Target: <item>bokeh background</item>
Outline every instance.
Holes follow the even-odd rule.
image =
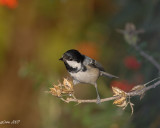
[[[124,40],[123,35],[116,32],[116,29],[120,28],[123,29],[126,23],[131,22],[135,24],[137,28],[146,30],[144,34],[139,35],[139,41],[138,45],[147,53],[152,56],[160,63],[160,0],[0,0],[0,121],[7,121],[20,120],[20,123],[14,125],[0,124],[0,128],[60,128],[160,128],[160,87],[147,92],[145,96],[141,101],[136,97],[131,99],[134,104],[134,114],[130,116],[132,110],[128,107],[124,110],[113,105],[112,101],[103,103],[99,105],[95,104],[83,104],[77,105],[73,103],[68,104],[53,96],[47,93],[52,85],[58,83],[58,80],[62,81],[63,77],[69,77],[63,63],[58,60],[64,52],[70,49],[78,49],[83,53],[101,62],[105,69],[110,73],[120,77],[118,80],[101,77],[98,81],[98,88],[102,99],[103,98],[112,96],[111,86],[117,86],[126,91],[130,90],[134,86],[138,84],[142,84],[147,82],[158,76],[158,70],[146,60],[132,47]],[[90,85],[78,85],[74,87],[76,97],[83,99],[91,99],[96,98],[96,92],[94,87]]]

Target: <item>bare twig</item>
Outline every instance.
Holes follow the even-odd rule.
[[[134,105],[130,100],[130,98],[136,96],[140,96],[140,99],[144,96],[145,92],[160,85],[160,80],[149,86],[146,86],[159,79],[160,79],[160,77],[158,77],[142,85],[138,85],[134,87],[128,92],[126,92],[116,87],[112,87],[113,95],[112,97],[105,98],[100,100],[101,104],[103,102],[114,100],[113,104],[114,104],[119,107],[120,107],[124,110],[129,104],[132,111],[131,115],[132,115],[134,111],[133,107]],[[81,103],[97,103],[97,99],[89,99],[81,100],[83,99],[78,99],[74,96],[73,83],[67,79],[65,77],[62,84],[61,85],[60,81],[58,85],[53,85],[53,88],[50,88],[49,94],[50,93],[55,96],[60,98],[63,101],[67,103],[73,102],[77,103],[76,105],[80,104]]]
[[[155,83],[147,87],[145,87],[140,90],[130,91],[132,92],[127,93],[127,95],[132,97],[135,96],[142,95],[142,93],[144,93],[149,90],[158,86],[159,84],[160,86],[160,80]]]
[[[70,98],[68,98],[66,99],[67,103],[72,102],[85,103],[97,103],[97,99],[88,100],[76,99]],[[114,100],[118,98],[118,96],[114,96],[112,97],[101,99],[101,102],[104,102]]]
[[[160,73],[160,64],[151,56],[146,53],[141,49],[139,49],[141,48],[136,45],[132,45],[139,53],[141,56],[142,56],[156,67],[159,71]]]
[[[159,81],[156,80],[160,79],[160,76],[142,85],[138,85],[134,87],[128,92],[126,92],[116,87],[112,87],[113,95],[112,97],[105,98],[100,100],[101,104],[103,102],[114,100],[113,104],[114,104],[119,107],[120,107],[124,110],[129,104],[132,111],[131,115],[132,115],[134,111],[133,107],[134,105],[130,100],[131,97],[136,96],[140,96],[140,99],[144,96],[145,92],[160,85],[160,80]],[[97,103],[97,99],[89,99],[81,100],[83,99],[78,99],[74,96],[73,83],[67,79],[65,78],[64,77],[63,84],[59,82],[59,84],[57,85],[53,85],[53,88],[50,88],[50,89],[49,93],[55,96],[60,98],[63,101],[67,103],[74,102],[78,104],[83,103]],[[153,84],[149,86],[146,86],[152,83],[152,82],[157,81]]]
[[[139,96],[143,94],[147,91],[158,86],[159,84],[160,86],[160,80],[155,83],[147,87],[143,86],[145,87],[139,90],[129,91],[131,92],[126,93],[126,96],[130,98],[130,97]],[[70,102],[85,103],[96,103],[97,101],[97,99],[88,100],[76,99],[70,98],[68,98],[65,100],[68,104]],[[114,96],[112,97],[101,99],[101,103],[104,102],[114,100],[120,98],[120,96]]]

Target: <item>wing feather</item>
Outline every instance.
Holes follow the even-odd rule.
[[[111,78],[118,78],[118,77],[113,75],[106,72],[105,71],[101,64],[99,63],[95,60],[90,58],[91,57],[85,56],[84,62],[83,63],[84,65],[88,65],[92,67],[97,68],[100,70],[100,75],[107,76]]]
[[[91,57],[85,56],[85,59],[83,63],[84,65],[88,65],[92,67],[97,68],[101,71],[105,71],[101,64],[99,63],[95,60],[90,58]]]

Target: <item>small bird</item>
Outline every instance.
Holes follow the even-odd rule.
[[[79,83],[91,84],[95,86],[97,95],[97,101],[98,105],[100,102],[100,98],[97,87],[97,82],[96,82],[100,75],[101,76],[106,76],[112,78],[117,78],[119,77],[110,74],[106,72],[105,71],[103,67],[95,60],[89,57],[82,54],[78,51],[74,49],[72,49],[67,51],[63,54],[63,55],[59,60],[63,61],[67,70],[73,79],[73,84],[75,85]]]

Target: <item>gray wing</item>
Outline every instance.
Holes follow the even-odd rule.
[[[85,59],[83,63],[84,65],[88,65],[92,67],[97,68],[101,71],[105,71],[101,64],[99,63],[95,60],[90,58],[91,57],[85,56]]]
[[[90,58],[91,57],[85,56],[85,59],[83,63],[84,65],[88,65],[92,67],[97,68],[100,70],[100,75],[107,76],[111,78],[118,78],[118,77],[113,75],[106,72],[105,71],[101,64],[99,63],[95,60]]]

